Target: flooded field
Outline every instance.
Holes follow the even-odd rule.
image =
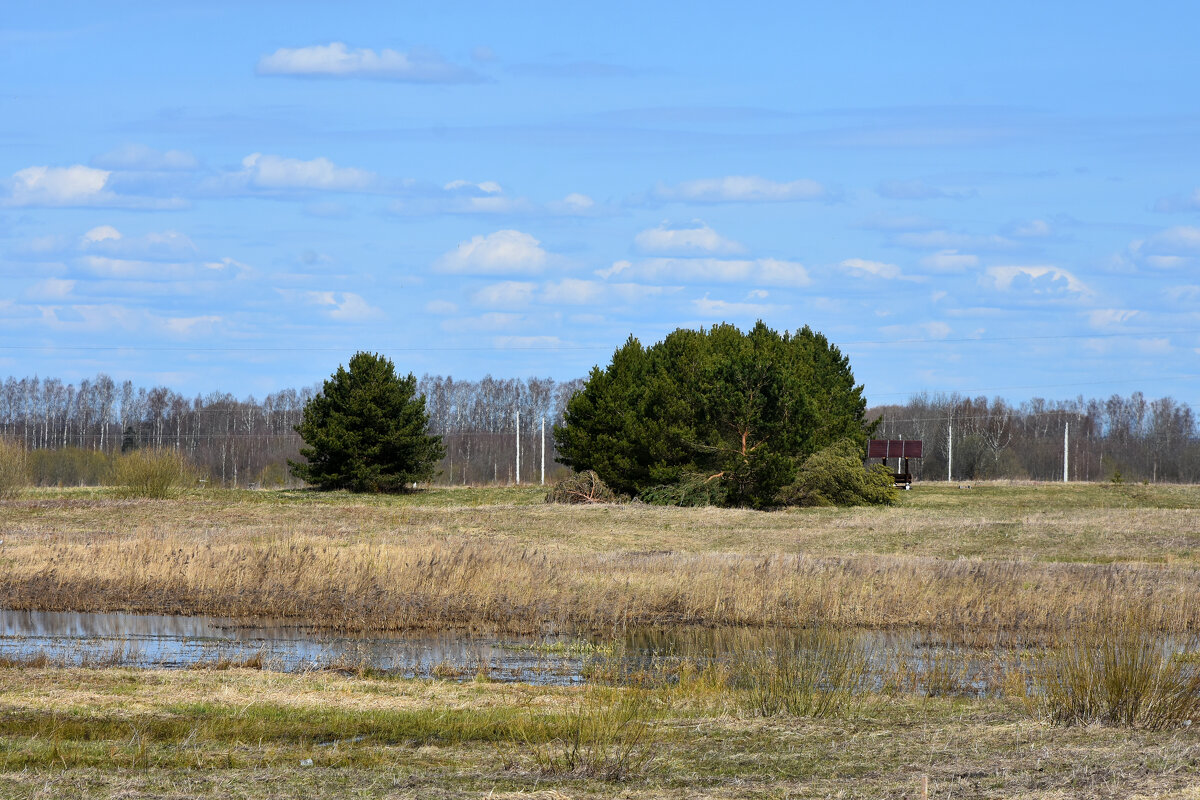
[[[811,631],[681,628],[629,630],[612,637],[566,635],[542,637],[484,636],[453,632],[438,635],[336,634],[286,623],[246,625],[235,620],[198,616],[0,610],[0,658],[18,663],[40,661],[71,666],[118,666],[172,669],[249,666],[284,672],[317,670],[372,671],[401,677],[475,679],[564,686],[596,679],[623,679],[640,671],[669,676],[682,670],[770,657],[777,653],[799,654],[834,643],[841,655],[859,661],[869,690],[903,682],[906,688],[936,694],[990,695],[1002,683],[1006,668],[1031,657],[1032,651],[998,642],[986,647],[966,646],[926,634],[861,631],[821,634],[819,643]]]

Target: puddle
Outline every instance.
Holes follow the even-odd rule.
[[[733,629],[637,629],[622,634],[617,640],[573,637],[489,637],[450,632],[441,635],[337,634],[286,624],[246,624],[228,619],[189,616],[0,610],[0,658],[24,661],[44,656],[55,664],[173,668],[250,662],[269,669],[292,672],[319,669],[372,669],[404,677],[496,680],[561,685],[583,682],[601,671],[609,677],[644,670],[668,676],[684,663],[700,668],[714,662],[742,662],[764,652],[798,651],[813,647],[812,632]],[[999,640],[988,646],[964,647],[931,635],[907,632],[849,631],[835,636],[867,661],[867,680],[878,690],[900,680],[912,691],[981,694],[995,693],[1006,668],[1031,652]]]
[[[480,673],[493,680],[564,684],[581,681],[587,654],[572,652],[568,640],[472,637],[456,634],[400,637],[383,634],[356,636],[332,635],[288,625],[245,626],[237,621],[217,618],[115,613],[0,611],[0,658],[26,659],[43,654],[53,662],[74,665],[115,665],[139,667],[182,668],[224,662],[237,663],[261,659],[263,666],[287,672],[334,668],[355,669],[364,667],[410,677],[470,678]]]

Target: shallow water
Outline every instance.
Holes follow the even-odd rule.
[[[644,669],[667,671],[685,661],[698,665],[769,651],[812,647],[811,633],[736,629],[641,629],[624,632],[616,641],[575,637],[483,637],[455,632],[438,635],[334,634],[282,623],[247,625],[230,619],[165,615],[0,610],[0,658],[27,660],[43,655],[52,662],[72,665],[177,668],[261,660],[265,668],[291,672],[318,669],[372,669],[407,677],[486,678],[493,680],[565,685],[584,681],[594,666],[627,673]],[[939,639],[919,634],[855,631],[837,634],[865,657],[877,688],[891,676],[908,675],[920,692],[922,679],[947,674],[963,692],[983,694],[993,685],[998,663],[1015,656],[1011,647],[966,648],[947,645]]]
[[[116,665],[140,667],[183,668],[226,661],[235,663],[261,658],[265,667],[286,671],[337,668],[354,669],[365,667],[411,677],[473,677],[480,672],[495,680],[519,680],[541,683],[571,683],[582,679],[583,655],[553,652],[553,640],[475,637],[456,634],[400,637],[381,634],[366,636],[331,635],[292,625],[274,624],[250,626],[221,618],[117,613],[51,612],[0,610],[0,657],[26,659],[43,654],[55,663],[78,665]]]

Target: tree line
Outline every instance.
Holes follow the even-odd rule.
[[[53,378],[9,377],[0,383],[0,436],[30,450],[38,483],[67,485],[96,482],[105,458],[137,446],[181,450],[214,486],[287,485],[287,459],[297,459],[301,441],[294,429],[318,387],[287,388],[258,399],[217,392],[189,397],[164,386],[140,387],[129,381],[117,382],[103,373],[74,383]],[[1062,479],[1063,429],[1069,423],[1070,479],[1200,482],[1200,433],[1192,408],[1169,397],[1151,400],[1136,392],[1128,396],[1057,401],[1038,398],[1016,405],[1002,399],[944,394],[915,396],[905,403],[868,408],[865,418],[880,421],[875,437],[924,440],[925,458],[913,468],[925,480],[946,479],[949,433],[953,430],[953,478],[959,480],[994,478]],[[520,411],[523,483],[540,479],[542,417],[546,420],[547,483],[569,470],[557,462],[551,428],[562,421],[567,403],[584,382],[486,377],[476,381],[426,375],[418,380],[417,392],[425,397],[431,432],[441,435],[447,452],[439,464],[437,483],[506,483],[515,479],[515,418]]]
[[[0,383],[0,437],[23,445],[30,454],[35,482],[48,485],[90,484],[101,480],[109,457],[134,448],[166,448],[184,453],[212,485],[232,487],[288,485],[287,460],[298,458],[301,441],[294,429],[301,422],[304,408],[321,387],[287,388],[258,399],[217,392],[187,396],[164,386],[140,387],[127,380],[119,383],[104,373],[73,383],[54,378],[9,377]],[[560,421],[567,401],[582,381],[559,382],[548,378],[509,379],[488,377],[475,381],[425,375],[418,381],[417,392],[425,397],[431,432],[442,436],[447,453],[438,466],[438,483],[508,482],[514,479],[517,411],[521,419],[522,478],[525,483],[540,476],[541,452],[540,424],[545,417],[547,481],[567,470],[556,463],[550,429]]]
[[[967,397],[956,394],[919,394],[903,404],[871,407],[867,417],[879,420],[876,438],[919,439],[924,442],[924,458],[911,464],[916,475],[927,480],[946,480],[949,466],[954,480],[999,478],[1061,480],[1063,476],[1064,432],[1070,480],[1089,481],[1112,480],[1193,483],[1200,482],[1200,435],[1195,414],[1188,404],[1166,397],[1149,401],[1140,391],[1127,396],[1115,394],[1106,399],[1086,398],[1057,401],[1037,398],[1015,405],[1001,398]]]

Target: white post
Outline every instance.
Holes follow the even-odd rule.
[[[543,415],[541,422],[541,477],[540,482],[543,486],[545,482],[545,419]]]
[[[948,464],[947,481],[952,483],[952,466],[953,444],[953,432],[952,421],[949,422],[948,441]]]
[[[1069,427],[1069,422],[1066,422],[1064,429],[1064,443],[1063,466],[1063,481],[1064,483],[1068,482],[1068,457]]]
[[[519,408],[516,413],[516,484],[520,485],[520,423]]]

